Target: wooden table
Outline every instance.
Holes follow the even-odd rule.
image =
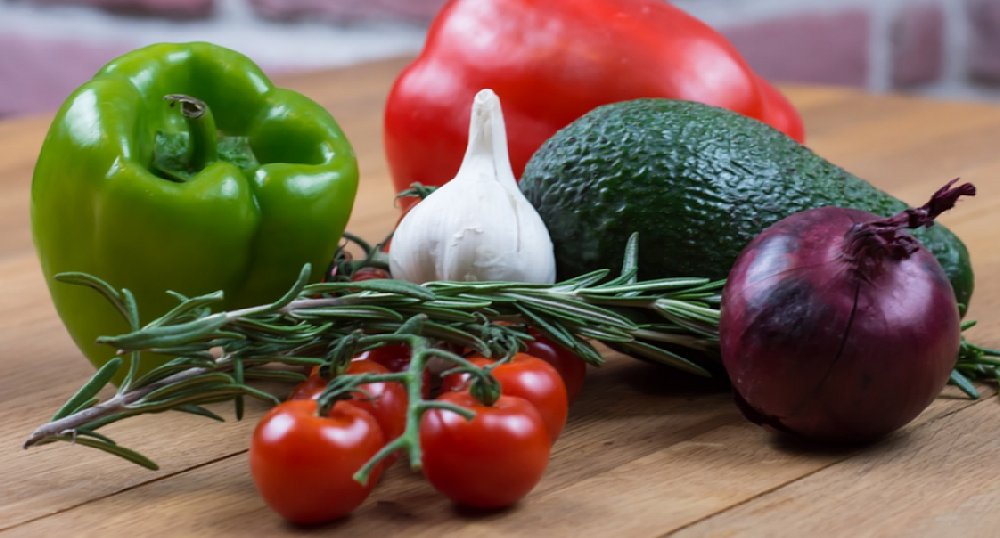
[[[951,388],[906,430],[868,449],[817,451],[783,443],[742,419],[726,394],[672,382],[670,373],[619,356],[589,374],[585,393],[575,405],[542,483],[521,505],[505,513],[477,515],[455,510],[419,477],[396,465],[374,495],[348,520],[318,531],[359,537],[405,532],[407,536],[475,535],[614,536],[874,535],[996,536],[1000,518],[1000,407],[995,399],[968,400]],[[111,432],[121,443],[152,455],[164,468],[151,473],[102,453],[61,443],[22,452],[19,444],[93,371],[67,337],[50,303],[30,242],[28,215],[30,173],[49,119],[30,118],[0,122],[0,364],[0,536],[55,536],[276,535],[300,533],[263,506],[247,472],[246,449],[259,407],[242,423],[219,424],[182,414],[143,417],[115,425]],[[977,183],[981,193],[941,219],[968,242],[980,279],[970,315],[982,323],[970,333],[979,343],[1000,347],[1000,266],[1000,107],[868,95],[836,89],[794,88],[788,92],[805,116],[811,145],[821,154],[908,201],[922,203],[935,188],[956,175]],[[355,145],[364,177],[350,229],[367,237],[381,237],[394,221],[390,184],[381,149],[381,112],[385,94],[402,61],[387,62],[290,78],[283,82],[308,94],[332,110]]]

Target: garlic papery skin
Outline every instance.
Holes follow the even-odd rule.
[[[492,90],[483,89],[475,97],[471,114],[468,146],[464,159],[456,176],[412,208],[401,221],[394,232],[389,255],[390,269],[394,278],[417,283],[439,280],[470,281],[507,281],[550,284],[555,281],[556,270],[553,246],[547,229],[536,210],[518,189],[509,161],[505,128],[499,99]]]

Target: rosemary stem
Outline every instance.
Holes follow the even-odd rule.
[[[160,388],[198,376],[211,371],[220,371],[203,367],[194,367],[171,375],[142,387],[117,395],[92,407],[87,408],[57,420],[44,424],[36,429],[25,442],[22,448],[26,449],[45,441],[50,438],[75,431],[82,426],[97,419],[125,410],[127,406],[139,400],[146,395]]]

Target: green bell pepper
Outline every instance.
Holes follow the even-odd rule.
[[[357,163],[351,146],[329,112],[298,92],[276,88],[253,62],[242,54],[207,43],[155,44],[114,59],[68,98],[52,122],[35,167],[31,195],[31,216],[34,241],[55,307],[73,339],[91,362],[98,366],[113,358],[116,351],[95,341],[98,336],[120,334],[129,329],[121,314],[92,290],[53,279],[59,272],[87,272],[134,293],[143,324],[162,314],[177,303],[167,289],[190,295],[225,290],[225,309],[273,301],[290,287],[306,262],[312,263],[314,281],[331,260],[350,215],[358,183]],[[164,358],[148,354],[140,359],[140,373],[160,363]]]

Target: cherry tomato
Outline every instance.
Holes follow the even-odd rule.
[[[392,372],[402,372],[408,368],[410,361],[411,353],[408,345],[404,344],[386,344],[371,350],[364,351],[357,357],[360,359],[367,359],[382,365]]]
[[[405,387],[399,383],[379,383],[366,383],[359,386],[358,390],[348,402],[369,412],[376,420],[388,440],[392,440],[400,436],[405,429],[406,413],[408,405],[408,399]],[[296,386],[288,399],[317,399],[327,387],[328,381],[319,375],[319,368],[315,367],[307,380]],[[352,375],[389,373],[384,366],[367,359],[354,359],[345,372]]]
[[[570,403],[574,401],[582,389],[586,373],[586,363],[574,353],[548,339],[533,327],[528,329],[529,334],[536,339],[528,343],[525,352],[549,363],[558,371],[565,382],[568,399]]]
[[[367,485],[361,485],[352,477],[385,443],[385,438],[374,418],[362,409],[343,401],[336,402],[327,416],[317,416],[317,401],[307,399],[289,401],[277,406],[264,416],[255,429],[249,453],[250,468],[256,487],[269,507],[291,522],[299,524],[316,524],[340,518],[350,513],[366,499],[382,471],[381,464],[374,470]]]
[[[477,414],[471,421],[451,411],[436,408],[426,411],[422,418],[420,429],[423,471],[432,486],[458,504],[480,508],[498,508],[511,505],[529,493],[540,480],[549,461],[550,441],[545,425],[536,409],[523,398],[503,395],[490,407],[483,406],[467,392],[452,392],[443,395],[439,398],[472,410]]]
[[[355,271],[351,276],[351,281],[355,282],[374,279],[387,279],[392,277],[387,270],[375,267],[362,267]]]
[[[318,367],[314,367],[308,378],[304,381],[293,388],[286,400],[314,399],[318,398],[328,385],[328,380],[318,375]]]
[[[395,439],[401,435],[405,429],[408,400],[406,388],[400,383],[394,382],[364,383],[353,396],[352,403],[370,412],[375,418],[385,434],[387,441]],[[373,361],[364,359],[354,359],[348,367],[346,373],[353,375],[389,373],[385,367]]]
[[[543,360],[524,353],[518,353],[508,362],[493,369],[492,373],[500,384],[502,394],[523,398],[533,405],[538,411],[550,435],[551,443],[556,440],[566,423],[568,402],[564,382],[554,367]],[[469,374],[453,374],[445,378],[442,383],[442,391],[456,391],[465,389],[469,383]],[[481,367],[494,363],[494,361],[480,357],[469,359],[474,364]]]
[[[401,372],[406,371],[409,367],[411,356],[410,349],[407,344],[387,344],[377,348],[363,352],[356,358],[361,359],[368,359],[384,366],[391,372]],[[435,379],[430,370],[425,369],[423,374],[422,395],[425,398],[430,398],[433,392]]]

